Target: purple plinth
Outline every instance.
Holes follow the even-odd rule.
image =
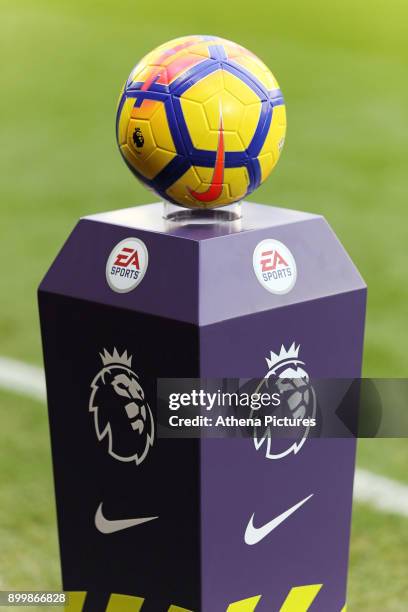
[[[320,216],[249,203],[244,205],[242,222],[178,225],[164,220],[160,203],[86,217],[78,223],[42,282],[39,292],[64,589],[88,592],[86,610],[103,611],[112,592],[144,597],[143,612],[167,610],[171,603],[196,612],[225,612],[231,603],[261,595],[248,611],[269,612],[280,609],[293,586],[322,585],[306,608],[316,612],[340,612],[345,603],[355,449],[352,439],[307,439],[297,452],[255,444],[253,439],[172,440],[156,438],[141,462],[119,460],[108,452],[108,436],[96,436],[95,414],[90,407],[106,400],[91,399],[93,381],[103,365],[98,354],[115,349],[133,356],[131,368],[137,375],[155,419],[155,384],[158,377],[263,377],[268,373],[267,357],[295,345],[298,360],[310,377],[358,378],[361,370],[366,294],[364,281],[325,220]],[[297,280],[293,288],[286,294],[271,293],[257,280],[252,259],[255,247],[266,238],[282,242],[296,260]],[[115,293],[105,279],[106,262],[114,246],[126,238],[138,238],[147,246],[149,263],[143,280],[129,293]],[[107,522],[132,517],[159,517],[146,523],[105,534],[94,525],[97,508],[102,503]],[[261,538],[258,530],[305,499],[304,503]],[[126,438],[128,422],[117,420],[113,436]]]

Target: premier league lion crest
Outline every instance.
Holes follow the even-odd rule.
[[[94,416],[95,431],[99,441],[107,440],[107,452],[114,458],[120,461],[127,462],[134,461],[138,466],[144,461],[154,441],[154,422],[152,413],[137,375],[131,368],[132,356],[128,356],[125,350],[121,356],[115,347],[111,355],[106,349],[100,355],[103,366],[91,383],[91,393],[89,405],[89,410]]]
[[[265,359],[269,370],[257,389],[257,393],[277,391],[281,398],[280,410],[282,415],[295,419],[315,418],[317,409],[316,395],[313,387],[310,383],[308,374],[304,368],[305,363],[299,359],[299,352],[300,346],[293,343],[288,350],[282,345],[279,353],[270,352],[270,357]],[[309,434],[310,426],[292,428],[293,436],[285,440],[274,440],[269,427],[263,429],[256,427],[254,431],[254,443],[257,451],[264,447],[265,456],[269,459],[280,459],[292,453],[296,454],[301,449]]]

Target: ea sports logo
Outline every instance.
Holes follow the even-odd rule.
[[[276,240],[270,239],[266,239],[259,243],[256,247],[253,254],[253,265],[256,276],[261,285],[266,289],[272,293],[279,294],[286,294],[293,288],[296,282],[297,274],[296,262],[290,250],[282,243]]]
[[[116,292],[125,293],[134,289],[142,280],[146,272],[148,265],[148,252],[145,244],[140,240],[136,238],[127,238],[116,245],[111,252],[106,265],[106,278],[110,288]]]

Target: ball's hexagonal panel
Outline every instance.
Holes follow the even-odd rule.
[[[211,133],[203,104],[186,99],[182,99],[181,103],[184,116],[187,126],[192,126],[192,129],[189,129],[189,134],[194,147],[201,150],[216,150],[218,141],[218,130],[217,134]]]
[[[227,71],[223,71],[223,80],[225,89],[229,92],[236,98],[244,105],[250,105],[260,101],[260,98],[255,91],[241,79]]]
[[[217,70],[205,76],[193,85],[182,94],[181,99],[182,105],[184,100],[188,100],[203,103],[218,92],[222,91],[224,87],[223,76],[223,70]]]
[[[261,180],[263,181],[269,175],[279,159],[284,143],[286,128],[286,115],[285,106],[281,105],[273,108],[272,120],[271,125],[263,146],[258,157],[261,169]]]
[[[136,83],[141,82],[144,84],[141,88],[148,88],[151,84],[156,83],[160,85],[168,85],[172,83],[184,73],[203,62],[210,57],[209,53],[208,44],[200,44],[201,37],[183,37],[162,45],[144,57],[134,69],[129,78],[129,87]]]
[[[128,87],[132,87],[132,83],[133,84],[140,82],[144,82],[147,78],[151,71],[151,64],[147,64],[142,62],[137,65],[130,75],[128,83]]]
[[[259,100],[253,104],[249,105],[243,107],[240,125],[239,123],[238,133],[245,149],[248,148],[255,134],[258,124],[262,108],[262,104],[260,100]]]
[[[261,100],[246,84],[236,77],[223,70],[218,70],[204,78],[181,95],[181,105],[192,142],[195,148],[202,150],[217,150],[219,138],[220,117],[221,112],[224,134],[225,151],[243,151],[248,147],[254,135],[261,110]]]
[[[117,140],[120,147],[127,142],[128,125],[135,102],[134,98],[126,98],[119,113],[117,131]]]
[[[218,132],[220,125],[220,116],[222,115],[223,128],[225,132],[232,131],[238,131],[239,126],[244,108],[241,102],[226,90],[222,90],[214,95],[208,100],[203,105],[210,129]]]
[[[211,132],[210,135],[210,140],[212,144],[211,149],[215,150],[218,148],[220,123],[221,116],[222,114],[222,122],[224,137],[225,151],[243,151],[245,147],[239,136],[238,131],[241,121],[244,109],[243,105],[231,94],[227,90],[223,90],[216,94],[203,105],[204,109]]]
[[[279,89],[278,83],[273,75],[263,62],[253,54],[243,53],[239,51],[237,53],[233,53],[231,57],[238,65],[243,67],[247,71],[255,76],[258,81],[269,91],[272,90]]]
[[[165,63],[166,65],[166,71],[163,71],[158,77],[156,82],[159,84],[168,85],[174,82],[178,78],[188,71],[204,62],[204,58],[197,54],[184,52],[168,58]]]
[[[223,197],[228,198],[228,203],[244,197],[247,191],[249,183],[247,168],[244,166],[236,168],[226,168],[224,171],[224,175],[223,182],[226,188],[226,193],[221,195],[220,199]],[[201,182],[201,186],[196,189],[199,191],[205,191],[211,182],[213,172],[212,168],[196,167],[197,174]]]
[[[185,173],[168,188],[166,192],[168,196],[178,202],[183,206],[190,208],[197,208],[197,201],[190,195],[190,190],[200,189],[201,181],[194,166],[191,166]]]
[[[154,139],[149,120],[143,119],[135,119],[131,118],[128,124],[127,145],[138,158],[141,161],[146,160],[157,147],[157,145]]]
[[[208,43],[202,43],[200,44],[195,44],[194,47],[189,50],[190,53],[198,55],[203,58],[207,58],[206,59],[210,58],[210,54],[209,47]]]
[[[176,153],[176,149],[170,130],[164,103],[158,103],[157,107],[150,119],[150,125],[154,139],[158,147],[169,152]]]
[[[132,167],[148,179],[154,178],[176,155],[176,151],[166,117],[164,102],[153,100],[144,100],[140,106],[133,105],[127,125],[126,144],[121,144],[121,151]],[[129,108],[126,109],[129,117]]]
[[[170,198],[182,203],[183,206],[191,208],[212,208],[227,205],[243,198],[247,191],[249,183],[248,173],[246,167],[232,168],[228,168],[224,170],[224,175],[221,194],[217,199],[216,203],[212,202],[208,203],[199,202],[189,193],[192,191],[205,192],[209,187],[213,177],[213,168],[197,167],[191,166],[166,192]]]

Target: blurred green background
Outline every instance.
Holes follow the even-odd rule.
[[[134,180],[116,150],[114,134],[115,105],[121,84],[139,58],[155,46],[171,38],[192,33],[216,34],[237,41],[258,54],[278,77],[288,106],[288,135],[283,156],[271,178],[251,199],[324,214],[356,263],[369,286],[369,298],[364,371],[367,376],[407,376],[408,232],[407,192],[408,126],[407,32],[408,6],[406,0],[345,0],[338,2],[291,0],[280,3],[256,0],[227,3],[211,0],[199,4],[180,0],[148,2],[87,0],[0,0],[1,95],[0,100],[1,233],[0,252],[2,267],[0,326],[0,355],[41,365],[41,357],[35,292],[40,279],[80,215],[151,201],[152,195]],[[47,423],[44,405],[0,392],[0,588],[59,588],[59,574]],[[404,611],[408,609],[408,519],[381,513],[362,505],[354,506],[349,593],[349,611]],[[408,483],[408,446],[405,440],[364,441],[359,444],[359,465]]]

